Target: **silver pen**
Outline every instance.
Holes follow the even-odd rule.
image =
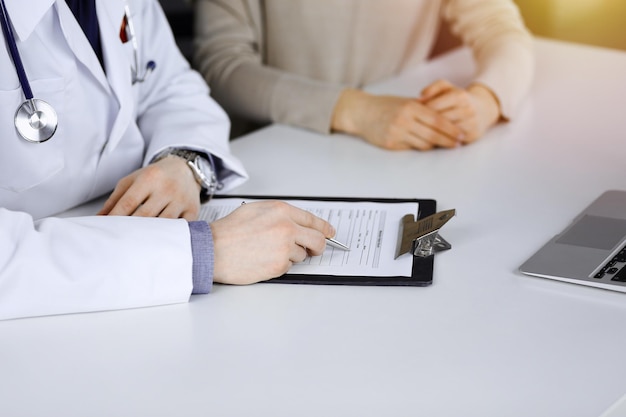
[[[326,238],[326,243],[333,247],[344,250],[349,251],[351,250],[348,246],[332,238]]]

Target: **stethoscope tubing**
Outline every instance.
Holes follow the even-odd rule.
[[[15,127],[20,136],[25,140],[32,143],[43,143],[50,139],[54,134],[58,126],[58,117],[53,107],[43,100],[35,99],[18,50],[16,40],[13,32],[10,18],[4,0],[0,0],[0,23],[20,84],[22,90],[26,100],[17,108],[14,118]]]
[[[6,7],[4,0],[0,0],[0,10],[1,18],[0,22],[7,41],[8,48],[15,67],[20,84],[25,97],[28,100],[32,100],[34,96],[20,56],[8,13]]]

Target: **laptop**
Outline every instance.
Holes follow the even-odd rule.
[[[553,238],[525,262],[518,270],[525,274],[612,290],[626,292],[626,191],[611,190],[604,193],[580,213],[567,228]]]

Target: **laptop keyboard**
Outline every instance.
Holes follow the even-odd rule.
[[[622,249],[597,272],[594,276],[594,278],[599,279],[607,277],[612,281],[621,282],[626,282],[626,244]]]

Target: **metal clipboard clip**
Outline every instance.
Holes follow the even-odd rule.
[[[402,219],[395,258],[412,251],[414,256],[423,257],[431,256],[438,252],[446,250],[451,248],[451,244],[447,242],[444,238],[440,236],[439,231],[443,225],[449,221],[456,213],[455,209],[438,212],[423,219],[416,221],[414,215],[409,214],[405,215]]]

